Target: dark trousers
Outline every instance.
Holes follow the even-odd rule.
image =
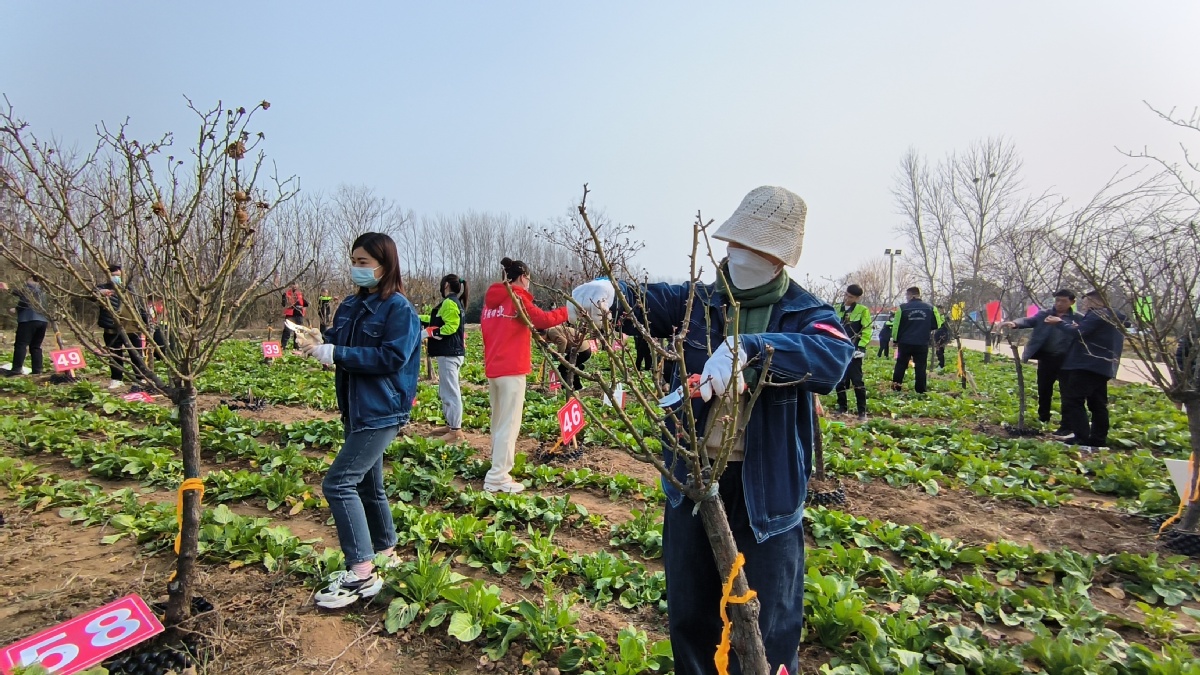
[[[945,368],[945,356],[946,344],[940,344],[936,346],[935,351],[936,358],[938,362],[938,366],[941,370]]]
[[[639,335],[635,335],[634,341],[636,352],[635,369],[642,371],[650,371],[652,367],[651,349],[649,344]]]
[[[1109,378],[1104,375],[1084,370],[1063,371],[1064,381],[1061,391],[1063,427],[1075,435],[1075,443],[1080,445],[1107,446],[1109,426],[1109,418],[1107,406],[1108,394],[1107,386]],[[1091,414],[1090,425],[1085,405]]]
[[[18,322],[14,345],[13,359],[10,374],[17,375],[22,373],[27,352],[31,359],[31,369],[33,374],[41,374],[43,369],[43,354],[42,345],[47,329],[47,322],[41,321]]]
[[[902,343],[898,345],[898,355],[893,374],[893,383],[898,385],[903,382],[910,358],[914,364],[915,380],[915,392],[920,393],[925,393],[927,385],[927,364],[929,353],[929,345],[908,345]]]
[[[844,377],[837,387],[837,410],[845,412],[848,408],[848,399],[847,390],[853,385],[857,407],[857,411],[864,414],[867,410],[867,394],[863,376],[863,358],[852,358]]]
[[[882,339],[881,337],[877,357],[883,357],[890,352],[890,339]]]
[[[1049,422],[1051,417],[1051,405],[1054,393],[1054,384],[1059,383],[1060,397],[1064,395],[1065,389],[1063,382],[1064,373],[1061,369],[1065,358],[1065,354],[1044,354],[1038,353],[1037,358],[1038,363],[1037,370],[1038,417],[1041,422]]]
[[[718,570],[699,514],[693,515],[694,502],[685,498],[680,507],[665,507],[663,539],[664,561],[667,586],[668,620],[676,674],[685,675],[710,675],[716,673],[714,658],[722,627],[719,612],[722,583],[730,570]],[[742,570],[762,606],[759,621],[771,674],[786,664],[789,673],[799,673],[797,652],[801,636],[805,573],[803,527],[797,527],[758,543],[750,527],[742,482],[742,462],[731,462],[720,480],[720,494],[738,550],[744,554],[746,562]],[[742,673],[735,650],[730,651],[729,673]]]
[[[573,391],[577,391],[581,389],[581,380],[579,376],[571,371],[568,365],[561,363],[558,369],[560,380],[565,386],[570,382]],[[575,367],[579,370],[583,370],[585,363],[590,359],[591,351],[583,351],[576,355],[575,360]]]
[[[288,329],[285,324],[282,332],[281,343],[281,350],[286,350],[289,339],[291,339],[294,347],[298,349],[298,342],[296,341],[295,334],[292,330]],[[289,320],[293,323],[301,326],[305,325],[304,318],[305,317],[297,315],[293,316],[285,317],[286,320]]]
[[[124,364],[128,363],[132,364],[135,376],[142,377],[146,373],[147,368],[140,354],[140,350],[136,348],[140,338],[134,335],[127,336],[135,348],[127,348],[119,333],[115,330],[104,329],[103,334],[104,342],[109,354],[111,379],[124,382],[125,378]]]

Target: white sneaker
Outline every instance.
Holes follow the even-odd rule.
[[[496,485],[485,483],[483,488],[489,492],[496,493],[500,492],[514,494],[523,492],[526,489],[524,485],[514,480],[510,479],[501,484]]]
[[[111,380],[107,388],[110,390],[118,389],[124,386],[123,382],[119,380]]]
[[[383,579],[373,571],[365,579],[361,579],[351,571],[339,571],[332,575],[328,586],[323,590],[315,594],[314,599],[319,607],[333,609],[344,607],[360,599],[373,597],[379,593],[383,585]]]

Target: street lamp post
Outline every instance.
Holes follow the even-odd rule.
[[[887,248],[884,253],[889,257],[889,274],[888,297],[887,301],[889,306],[894,305],[894,300],[895,298],[893,285],[894,273],[894,258],[897,256],[902,256],[902,250]]]

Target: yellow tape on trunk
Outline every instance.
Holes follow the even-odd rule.
[[[728,675],[730,640],[732,625],[727,613],[727,604],[745,604],[756,597],[756,592],[752,589],[740,596],[732,596],[734,582],[745,562],[743,553],[738,553],[727,579],[724,583],[720,607],[720,614],[723,624],[721,639],[714,658],[717,671],[720,675]]]
[[[177,517],[178,531],[174,543],[174,551],[178,555],[180,551],[183,519],[183,509],[184,493],[188,491],[198,491],[200,500],[202,501],[205,487],[201,478],[190,478],[183,481],[178,490],[177,495]],[[168,581],[173,581],[176,575],[176,571],[172,571],[171,576]]]

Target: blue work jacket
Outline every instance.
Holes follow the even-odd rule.
[[[1129,323],[1124,314],[1104,308],[1095,308],[1081,315],[1075,314],[1070,321],[1065,320],[1057,325],[1059,331],[1066,333],[1072,340],[1062,367],[1063,371],[1076,370],[1083,370],[1099,374],[1109,379],[1115,378],[1118,372],[1123,349],[1125,335],[1123,329]]]
[[[759,542],[800,525],[811,471],[815,416],[810,392],[827,395],[840,382],[855,351],[833,309],[792,281],[782,298],[772,309],[766,332],[742,336],[742,360],[751,366],[760,365],[767,345],[775,349],[763,378],[774,386],[764,387],[749,417],[743,439],[745,455],[742,478],[751,528]],[[684,317],[691,284],[644,284],[645,307],[639,307],[636,288],[621,284],[627,299],[641,320],[647,321],[652,338],[670,338],[676,330],[685,329],[683,358],[686,374],[672,374],[672,391],[690,374],[700,374],[710,354],[725,340],[725,296],[715,285],[699,285],[690,316]],[[699,430],[707,429],[706,419],[711,405],[697,398],[690,400]],[[664,449],[664,460],[682,482],[687,482],[687,465],[682,459],[674,461],[670,449]],[[663,488],[672,507],[680,507],[684,496],[664,479]],[[637,332],[626,326],[626,332]]]
[[[344,425],[350,434],[369,429],[379,429],[406,424],[416,395],[420,364],[421,327],[418,315],[408,300],[397,292],[383,301],[376,292],[363,298],[356,294],[345,299],[338,308],[331,328],[324,333],[326,342],[335,345],[334,353],[336,394]]]

